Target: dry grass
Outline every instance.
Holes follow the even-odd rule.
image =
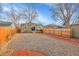
[[[16,50],[9,55],[11,56],[43,56],[45,55],[39,52],[28,50]]]
[[[44,56],[46,55],[39,52],[30,50],[24,49],[26,50],[15,50],[7,49],[3,49],[5,50],[0,50],[0,56]]]
[[[62,40],[70,43],[74,45],[79,45],[79,39],[69,37],[65,36],[61,36],[55,35],[48,33],[42,33],[53,38],[56,38],[58,40]]]

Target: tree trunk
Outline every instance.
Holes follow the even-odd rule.
[[[19,33],[21,32],[21,30],[20,26],[16,25],[16,32]]]

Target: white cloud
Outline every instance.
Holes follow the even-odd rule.
[[[6,7],[3,7],[3,11],[10,11],[10,8]]]
[[[46,3],[44,4],[50,7],[51,7],[55,4],[51,3]]]

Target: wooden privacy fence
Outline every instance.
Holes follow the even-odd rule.
[[[16,33],[16,29],[14,28],[2,27],[0,27],[0,46],[7,42],[10,38],[11,39],[12,36]]]
[[[46,33],[58,36],[65,37],[71,37],[72,31],[70,28],[66,28],[56,29],[50,29],[52,28],[46,29],[47,28],[43,29],[43,32]]]

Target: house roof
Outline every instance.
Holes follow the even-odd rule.
[[[58,28],[58,26],[50,24],[43,27],[47,28]]]
[[[0,26],[3,27],[1,26],[5,27],[3,26],[9,26],[13,23],[9,22],[0,22]]]
[[[71,24],[73,25],[69,25],[72,26],[79,26],[79,24]]]
[[[34,23],[30,23],[30,25],[42,26],[41,24]],[[28,23],[24,23],[20,25],[24,26],[22,25],[28,25]]]

